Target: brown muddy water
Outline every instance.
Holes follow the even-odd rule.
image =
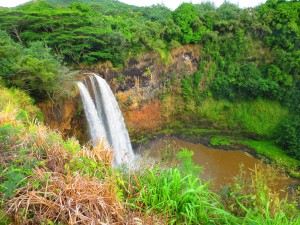
[[[152,163],[160,162],[165,152],[175,148],[179,152],[182,148],[186,148],[194,152],[193,161],[203,169],[200,177],[204,180],[211,180],[212,184],[217,188],[232,182],[232,178],[240,174],[241,165],[247,177],[255,167],[256,165],[261,164],[263,169],[267,169],[268,166],[245,152],[240,150],[224,150],[208,147],[201,144],[195,144],[171,137],[166,137],[154,140],[149,143],[141,147],[137,150],[141,155],[145,155],[149,158],[153,159]],[[270,187],[283,194],[290,191],[294,186],[300,185],[300,180],[290,178],[284,174],[280,173],[275,173],[276,178],[273,184],[270,184]]]

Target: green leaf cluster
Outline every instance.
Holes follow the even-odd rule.
[[[285,149],[288,154],[296,158],[296,159],[300,159],[300,116],[296,115],[290,119],[285,122],[282,126],[280,131],[279,140],[278,140],[283,149]]]
[[[42,42],[38,41],[29,43],[27,48],[18,43],[15,43],[8,35],[5,31],[0,30],[0,36],[1,40],[0,47],[0,51],[2,54],[0,58],[0,76],[4,84],[9,87],[15,87],[20,88],[29,92],[36,98],[43,98],[47,93],[51,93],[58,89],[61,78],[60,79],[61,68],[62,66],[61,59],[53,54],[50,48]]]
[[[191,76],[186,75],[182,78],[181,82],[182,88],[182,94],[183,98],[186,103],[191,102],[195,102],[197,106],[201,104],[201,100],[203,96],[203,95],[200,88],[200,84],[202,77],[202,75],[200,71],[198,70]]]

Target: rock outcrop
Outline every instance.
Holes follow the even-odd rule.
[[[159,53],[152,52],[142,55],[136,59],[132,59],[121,69],[116,69],[109,63],[102,63],[89,67],[81,67],[82,71],[89,71],[97,73],[107,80],[116,96],[124,115],[126,123],[129,128],[130,133],[135,134],[145,131],[149,128],[152,131],[159,128],[163,123],[162,104],[157,101],[159,91],[164,88],[171,79],[178,79],[184,75],[191,75],[198,69],[200,58],[200,45],[187,45],[172,51],[165,55],[159,55]],[[66,137],[74,136],[82,142],[86,142],[88,139],[87,125],[81,104],[81,100],[78,94],[73,98],[63,98],[58,101],[49,101],[38,104],[45,116],[45,123],[52,128],[58,130]],[[156,121],[152,118],[156,115]]]

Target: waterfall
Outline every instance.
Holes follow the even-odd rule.
[[[105,133],[104,128],[98,116],[97,111],[95,107],[92,99],[86,87],[82,82],[78,82],[78,87],[80,91],[81,96],[83,103],[84,111],[88,122],[89,130],[94,145],[96,145],[98,141],[103,140],[101,139],[105,138]]]
[[[94,145],[100,140],[106,139],[110,145],[114,150],[114,161],[117,166],[123,163],[129,163],[134,159],[134,155],[129,137],[128,132],[125,125],[124,119],[121,112],[117,102],[109,86],[104,79],[99,76],[92,74],[89,78],[91,86],[91,94],[89,91],[87,79],[84,85],[82,82],[78,82],[78,86],[82,100],[85,114],[88,122],[89,131]],[[92,97],[92,96],[94,96],[94,101]]]

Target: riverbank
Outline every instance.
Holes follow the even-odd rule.
[[[151,140],[147,143],[141,145],[135,152],[141,156],[141,160],[151,165],[155,165],[159,164],[163,167],[177,168],[180,164],[178,160],[178,155],[181,155],[184,151],[192,152],[192,159],[194,164],[199,167],[199,178],[205,182],[210,182],[217,192],[229,185],[233,185],[235,183],[238,176],[248,179],[253,171],[258,167],[262,171],[275,179],[270,179],[270,183],[268,184],[275,192],[280,194],[281,198],[285,198],[287,193],[292,196],[294,196],[293,190],[300,185],[300,179],[291,178],[281,170],[269,165],[257,158],[255,158],[243,150],[226,150],[197,143],[188,142],[173,136],[161,136]]]
[[[229,131],[222,131],[213,129],[195,128],[184,128],[174,129],[170,128],[159,131],[154,134],[141,135],[141,138],[132,140],[135,148],[141,144],[145,143],[154,138],[161,137],[166,135],[170,135],[179,139],[193,143],[197,143],[223,150],[241,150],[248,153],[257,159],[261,160],[266,163],[274,166],[280,170],[285,172],[294,178],[300,178],[300,161],[292,157],[287,155],[284,151],[277,146],[274,140],[262,140],[246,137],[237,132]]]

